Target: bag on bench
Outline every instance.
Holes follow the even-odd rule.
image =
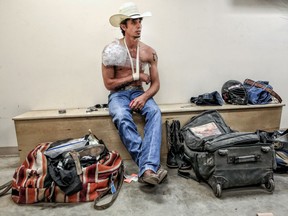
[[[11,181],[0,188],[5,190],[0,195],[4,195],[12,187],[12,199],[15,203],[22,204],[30,204],[40,202],[79,203],[78,202],[94,201],[94,209],[105,209],[111,206],[117,197],[122,185],[124,177],[124,167],[123,162],[118,152],[108,150],[102,140],[99,140],[95,135],[91,133],[79,139],[71,139],[54,142],[50,142],[38,144],[27,156],[25,161],[16,170]],[[111,199],[108,203],[99,205],[99,200],[108,194],[112,194]]]

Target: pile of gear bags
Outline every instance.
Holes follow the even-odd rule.
[[[191,97],[190,102],[199,105],[223,105],[224,101],[229,104],[239,105],[256,104],[267,104],[273,102],[277,103],[281,103],[282,101],[281,97],[274,91],[272,86],[269,83],[269,81],[254,81],[250,79],[245,79],[243,83],[239,81],[235,80],[230,80],[224,83],[221,90],[221,96],[218,91],[214,91],[209,93],[202,94],[196,97]]]
[[[227,125],[221,115],[215,110],[209,110],[192,117],[186,124],[181,127],[179,120],[166,120],[166,136],[169,149],[167,156],[167,168],[178,168],[178,175],[187,178],[191,178],[199,182],[202,181],[208,183],[211,187],[216,197],[220,197],[224,188],[238,187],[256,185],[264,185],[268,192],[273,192],[275,187],[273,175],[274,172],[288,172],[288,130],[279,130],[271,132],[258,130],[254,132],[239,132],[232,129]],[[246,79],[243,83],[235,80],[230,80],[224,83],[221,90],[221,95],[216,91],[209,93],[202,94],[197,97],[191,97],[190,102],[198,105],[221,106],[225,102],[229,104],[239,105],[256,104],[281,103],[282,99],[273,89],[269,82],[265,81],[254,81],[250,79]]]

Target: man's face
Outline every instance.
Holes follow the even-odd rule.
[[[139,19],[131,19],[127,20],[127,26],[125,26],[125,34],[126,36],[130,36],[136,38],[140,38],[141,36],[141,32],[142,26],[141,21],[142,23],[142,18],[137,18]]]

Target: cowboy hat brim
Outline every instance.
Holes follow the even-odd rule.
[[[141,14],[137,14],[128,16],[123,14],[116,14],[111,16],[109,20],[110,24],[115,27],[119,27],[121,22],[125,20],[126,19],[136,19],[146,17],[152,16],[151,12],[147,11],[149,12],[145,12]]]

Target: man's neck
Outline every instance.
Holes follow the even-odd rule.
[[[132,49],[137,47],[139,40],[139,38],[129,37],[124,37],[123,40],[126,40],[126,43],[129,49]]]

